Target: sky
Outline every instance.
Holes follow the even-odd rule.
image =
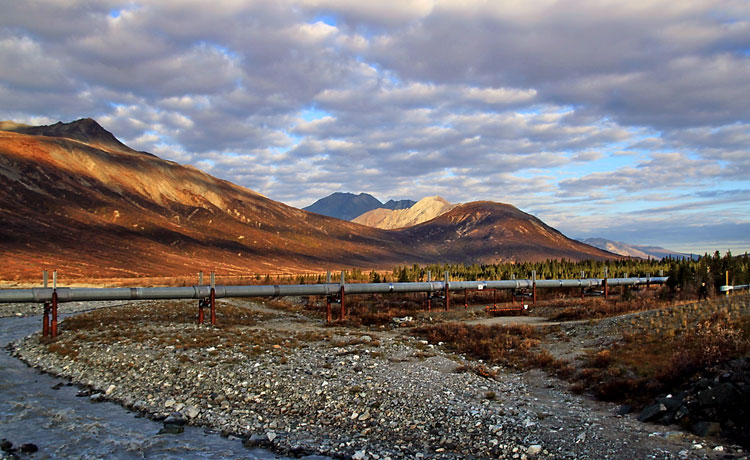
[[[395,0],[365,1],[335,0],[204,1],[0,0],[0,119],[37,125],[92,117],[129,146],[200,169],[299,208],[334,192],[369,192],[383,201],[439,195],[452,202],[487,200],[511,203],[574,238],[599,237],[696,253],[750,251],[750,0],[710,1]]]

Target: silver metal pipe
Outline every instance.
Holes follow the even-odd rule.
[[[207,298],[210,294],[211,286],[200,285],[196,286],[176,287],[95,288],[60,288],[0,289],[0,303],[42,303],[51,301],[53,292],[57,292],[58,302],[85,301],[197,299]],[[435,292],[444,291],[447,283],[451,291],[490,289],[510,290],[515,289],[531,289],[535,282],[537,288],[587,288],[603,286],[603,278],[586,278],[582,279],[533,280],[529,279],[475,281],[437,281],[398,283],[345,283],[346,294],[404,293],[417,292]],[[215,298],[238,297],[263,297],[312,295],[319,296],[339,294],[342,283],[326,283],[320,284],[228,286],[215,286]],[[609,286],[630,286],[665,283],[668,277],[631,277],[606,279]]]

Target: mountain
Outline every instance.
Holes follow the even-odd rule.
[[[303,208],[303,210],[337,218],[343,220],[349,220],[365,212],[382,206],[382,204],[378,199],[371,195],[366,193],[361,193],[357,195],[346,192],[336,192],[326,197],[318,200],[310,206]]]
[[[380,206],[385,209],[394,210],[398,210],[407,209],[415,205],[416,201],[406,199],[402,200],[392,200],[392,199]]]
[[[57,269],[65,279],[155,276],[181,276],[203,270],[229,275],[236,274],[316,271],[349,267],[384,268],[413,263],[515,260],[537,260],[554,257],[607,259],[614,256],[581,243],[571,246],[567,238],[509,205],[491,203],[462,205],[431,221],[403,230],[382,230],[300,210],[269,199],[253,191],[216,178],[198,170],[128,148],[86,119],[37,129],[7,122],[0,124],[0,141],[0,234],[0,279],[38,279],[41,271]],[[522,232],[498,233],[507,216],[509,227],[525,225]]]
[[[25,134],[46,136],[51,137],[63,137],[79,141],[92,146],[107,148],[113,148],[117,150],[128,151],[133,151],[131,148],[122,143],[112,134],[104,129],[94,120],[90,118],[84,118],[67,124],[60,122],[52,125],[42,126],[31,126],[10,122],[0,122],[0,130],[20,133]]]
[[[636,245],[600,238],[587,238],[580,241],[589,245],[617,254],[624,256],[641,258],[646,259],[661,259],[665,257],[671,257],[677,259],[696,257],[688,254],[672,251],[661,247]]]
[[[428,254],[436,260],[448,262],[465,259],[488,263],[500,261],[539,261],[551,258],[576,260],[587,259],[612,259],[617,257],[612,254],[569,238],[532,215],[523,212],[511,205],[486,201],[480,201],[458,205],[447,212],[427,222],[401,230],[400,233],[407,235],[415,249],[424,254]]]
[[[310,206],[303,208],[303,210],[337,218],[343,220],[351,220],[371,210],[380,208],[395,209],[404,209],[412,206],[415,202],[411,200],[390,200],[385,204],[373,196],[367,193],[360,193],[356,195],[352,193],[344,192],[336,192],[326,197],[318,200]]]
[[[424,197],[409,208],[393,210],[380,208],[369,211],[353,219],[352,222],[373,227],[385,229],[395,229],[413,226],[430,220],[450,210],[455,206],[439,196]]]
[[[200,171],[120,146],[105,135],[92,136],[91,143],[81,141],[81,122],[74,122],[56,127],[56,136],[0,131],[0,177],[4,185],[0,190],[0,278],[37,278],[42,269],[59,269],[70,276],[123,277],[144,275],[159,276],[214,270],[225,273],[308,271],[347,266],[387,266],[424,259],[411,252],[401,236],[307,212],[273,201],[255,192],[213,177]]]

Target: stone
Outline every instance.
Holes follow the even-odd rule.
[[[157,435],[173,435],[180,434],[184,432],[184,426],[175,424],[167,424],[165,423],[162,429],[160,429]]]
[[[531,455],[535,455],[539,454],[542,450],[542,446],[540,445],[532,445],[527,448],[526,453],[526,454]]]
[[[365,458],[365,451],[356,451],[354,455],[352,456],[352,460],[364,460]]]
[[[615,415],[623,416],[630,413],[632,409],[632,406],[625,404],[620,406],[615,410]]]
[[[257,447],[268,447],[269,443],[267,436],[254,434],[247,438],[241,443],[246,447],[252,448]]]
[[[657,403],[646,407],[641,413],[638,417],[639,422],[648,422],[653,421],[663,416],[667,411],[667,409],[665,405],[661,403]]]
[[[187,422],[186,421],[182,413],[178,412],[173,412],[168,417],[164,419],[163,423],[166,424],[172,424],[183,425]]]
[[[108,396],[111,395],[116,388],[116,386],[114,385],[110,385],[106,390],[104,394]]]
[[[90,396],[90,401],[93,402],[101,402],[105,400],[104,394],[100,393],[96,393]]]
[[[0,442],[0,450],[7,452],[11,451],[13,446],[12,442],[8,440],[3,438]]]
[[[266,433],[266,438],[267,436],[268,441],[272,443],[277,436],[276,432],[270,431]]]
[[[704,437],[707,436],[711,436],[719,434],[721,431],[721,425],[716,422],[705,421],[701,421],[696,423],[692,426],[692,432],[698,436]]]
[[[35,444],[31,443],[25,443],[20,446],[19,451],[23,453],[34,453],[38,451],[38,447]]]

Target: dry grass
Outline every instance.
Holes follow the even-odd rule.
[[[616,316],[628,313],[667,308],[678,304],[658,299],[654,290],[635,297],[625,298],[611,298],[606,300],[600,297],[581,299],[568,299],[545,303],[541,308],[551,308],[562,311],[550,311],[550,319],[556,321],[565,321],[595,319]]]
[[[746,298],[730,301],[706,302],[685,307],[657,311],[644,317],[630,319],[629,330],[622,333],[620,340],[611,347],[589,353],[580,366],[574,378],[573,391],[591,390],[599,399],[629,403],[639,407],[660,393],[669,392],[697,373],[703,372],[718,363],[747,355],[750,351],[750,309]]]
[[[424,337],[433,344],[443,342],[456,351],[484,361],[489,364],[499,364],[519,369],[540,368],[564,374],[569,371],[568,364],[555,358],[546,350],[538,348],[543,334],[539,329],[524,325],[500,326],[468,325],[460,323],[444,323],[433,326],[423,327],[414,329],[415,333]]]

